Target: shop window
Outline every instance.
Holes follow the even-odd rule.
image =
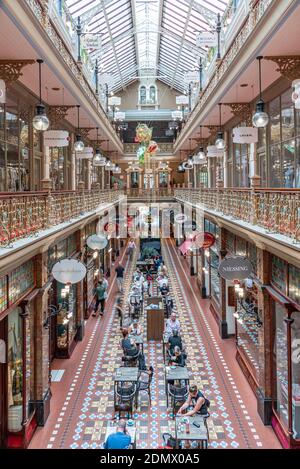
[[[166,188],[168,186],[167,181],[167,177],[166,173],[162,172],[159,172],[159,187],[162,188]]]
[[[247,242],[243,239],[239,237],[236,237],[236,246],[235,251],[236,255],[242,256],[246,256],[247,254]]]
[[[237,339],[238,347],[242,350],[253,373],[256,379],[258,379],[259,371],[259,329],[261,326],[261,320],[258,315],[258,308],[257,289],[255,285],[250,288],[245,288],[245,298],[241,302],[238,309],[240,310],[242,319],[237,321]]]
[[[8,306],[7,287],[7,276],[0,278],[0,312],[4,311]]]
[[[10,273],[8,278],[9,286],[9,303],[12,304],[22,297],[24,294],[35,286],[34,261],[30,260],[17,268]]]
[[[52,181],[52,190],[63,190],[65,187],[65,180],[66,150],[63,148],[50,148],[50,178]]]
[[[7,383],[8,391],[7,395],[8,405],[8,431],[14,433],[22,430],[23,412],[23,342],[22,319],[20,315],[22,312],[21,308],[17,308],[8,315],[8,342],[7,346],[8,354],[8,376]]]
[[[59,310],[57,317],[57,348],[61,350],[64,349],[68,349],[69,345],[73,342],[76,332],[76,285],[71,285],[69,293],[65,297],[62,295],[62,291],[66,286],[58,282],[57,283],[57,299]]]
[[[290,265],[289,266],[289,283],[288,287],[289,291],[288,296],[296,303],[300,305],[300,269],[294,266]]]
[[[292,313],[292,319],[294,320],[291,326],[291,345],[292,349],[291,352],[292,374],[292,421],[293,435],[295,439],[300,439],[300,409],[299,405],[300,399],[300,312],[299,311]]]
[[[264,152],[260,152],[257,154],[258,168],[259,173],[261,180],[261,187],[267,187],[267,160],[266,153]]]
[[[280,187],[282,186],[281,179],[281,147],[280,143],[275,145],[270,146],[270,177],[271,187]]]
[[[295,137],[295,133],[294,108],[294,104],[291,98],[291,92],[289,88],[285,93],[282,94],[281,99],[281,118],[282,136],[282,140],[284,141]]]
[[[280,304],[276,302],[275,305],[275,332],[273,353],[274,359],[274,394],[275,399],[274,404],[274,409],[280,421],[288,428],[288,357],[287,334],[287,329],[285,319],[287,315],[286,309]]]
[[[274,286],[285,295],[287,292],[287,263],[281,259],[275,256],[272,256],[271,267],[271,281]]]
[[[281,111],[280,101],[280,97],[277,97],[277,98],[270,102],[269,105],[270,127],[270,138],[271,144],[273,144],[281,141],[280,117]]]
[[[211,295],[215,300],[219,305],[220,303],[220,278],[218,274],[219,261],[219,257],[211,248],[210,251],[211,257],[210,255],[211,263]]]
[[[67,243],[67,255],[70,256],[76,252],[77,248],[77,237],[75,232],[74,234],[69,237],[68,236]]]
[[[248,256],[253,268],[254,273],[257,274],[257,249],[255,245],[251,243],[248,243]]]
[[[228,231],[226,231],[226,249],[228,252],[229,253],[235,253],[235,235]]]
[[[57,247],[57,261],[66,257],[67,257],[67,239],[64,239],[58,243],[56,247]]]

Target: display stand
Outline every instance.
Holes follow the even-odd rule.
[[[147,298],[147,302],[145,310],[147,314],[147,340],[153,340],[160,341],[163,339],[164,325],[164,308],[161,297],[151,297]],[[152,304],[158,305],[158,309],[147,309],[147,307]]]

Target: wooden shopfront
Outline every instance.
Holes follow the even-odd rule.
[[[49,295],[49,303],[50,325],[49,329],[50,355],[50,359],[57,358],[69,358],[71,355],[76,345],[78,329],[81,327],[77,312],[78,308],[78,303],[81,297],[82,282],[71,286],[67,295],[64,294],[64,285],[54,280],[53,280]],[[60,260],[65,258],[78,257],[78,234],[77,232],[60,241],[55,245],[50,247],[48,251],[48,270],[50,276],[53,265]]]
[[[289,448],[300,448],[300,268],[288,263],[276,256],[271,255],[271,271],[270,286],[268,290],[270,305],[272,330],[271,341],[272,358],[271,363],[271,371],[273,403],[272,408],[273,412],[272,425],[284,447]]]
[[[36,338],[34,330],[35,325],[36,299],[38,292],[36,288],[35,265],[35,257],[19,266],[0,279],[0,393],[1,397],[0,404],[0,447],[17,448],[26,448],[37,425],[35,410],[35,372]]]

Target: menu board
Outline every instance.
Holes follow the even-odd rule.
[[[0,312],[4,311],[7,307],[8,306],[7,297],[7,276],[5,276],[0,279]]]
[[[286,294],[287,263],[281,259],[275,256],[272,256],[272,260],[271,265],[272,263],[271,280],[273,285],[277,288],[283,293]]]
[[[289,295],[288,295],[295,303],[300,304],[300,269],[294,266],[290,265],[289,266]]]
[[[34,287],[35,283],[34,268],[34,261],[30,260],[12,271],[9,275],[9,303],[12,304],[16,302],[25,292]]]

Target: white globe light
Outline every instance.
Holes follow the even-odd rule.
[[[84,147],[84,144],[79,135],[77,135],[76,138],[76,140],[74,144],[74,150],[77,151],[83,151]]]
[[[262,128],[266,127],[269,121],[269,117],[267,113],[265,112],[256,112],[253,116],[252,120],[253,126],[258,128]]]
[[[46,131],[49,127],[50,123],[48,118],[45,113],[45,107],[42,105],[37,105],[36,108],[36,114],[34,118],[33,119],[33,126],[35,130],[40,131]]]
[[[223,138],[223,133],[221,132],[219,132],[217,136],[217,138],[215,142],[215,145],[217,149],[222,150],[225,148],[225,142]]]
[[[194,155],[193,159],[193,163],[195,164],[199,164],[203,163],[206,159],[205,153],[204,153],[203,149],[200,149],[200,151],[198,153]]]

